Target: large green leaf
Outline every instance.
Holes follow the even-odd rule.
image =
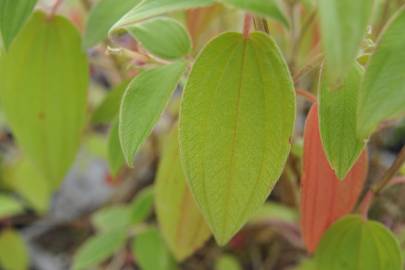
[[[132,165],[134,159],[134,155],[150,133],[153,127],[159,119],[179,81],[186,67],[185,62],[181,61],[149,70],[144,71],[132,80],[123,97],[119,117],[119,136],[124,156],[128,164]]]
[[[39,169],[42,174],[55,186],[59,184],[75,158],[85,120],[88,79],[88,67],[85,53],[81,49],[81,43],[80,36],[74,26],[64,18],[57,16],[50,18],[44,14],[39,12],[34,14],[14,41],[8,53],[1,59],[0,68],[0,96],[3,109],[20,146],[27,155]]]
[[[143,45],[143,47],[153,54],[161,58],[171,60],[180,58],[186,56],[191,50],[191,40],[184,26],[177,21],[171,18],[160,17],[153,19],[130,26],[127,29],[131,35]]]
[[[30,15],[33,9],[37,2],[37,0],[0,0],[0,29],[5,47],[7,49],[9,48],[12,42]]]
[[[72,270],[88,269],[102,262],[111,256],[125,244],[126,231],[122,230],[117,230],[94,236],[88,239],[84,244],[77,252],[74,259]]]
[[[167,140],[160,165],[158,170],[156,182],[156,194],[155,198],[156,206],[156,211],[162,234],[172,252],[179,261],[183,260],[201,247],[211,234],[211,233],[202,216],[189,190],[180,162],[178,139],[178,129],[176,125],[171,132]]]
[[[379,223],[372,221],[365,221],[362,217],[353,215],[342,219],[335,223],[324,235],[316,252],[315,258],[318,269],[337,270],[402,270],[402,257],[398,242],[389,230]]]
[[[17,200],[10,196],[6,195],[0,194],[0,219],[6,218],[20,213],[24,210],[22,206]]]
[[[357,128],[359,137],[363,139],[368,137],[382,120],[400,115],[404,115],[405,111],[405,38],[404,30],[405,28],[405,9],[402,9],[391,23],[385,30],[377,48],[369,63],[362,86],[360,93],[358,111],[358,124]]]
[[[194,65],[185,90],[181,107],[180,126],[180,135],[181,157],[192,192],[215,236],[218,243],[223,245],[239,230],[266,199],[280,175],[290,149],[289,139],[292,134],[295,117],[295,97],[292,80],[282,54],[273,40],[263,33],[253,33],[247,40],[239,33],[225,33],[212,41],[202,52]]]
[[[214,0],[145,0],[131,10],[124,16],[113,26],[111,30],[121,28],[125,28],[138,22],[145,19],[158,15],[179,10],[208,6],[214,3]]]
[[[1,269],[8,270],[21,270],[28,269],[29,263],[29,256],[28,251],[25,245],[24,239],[16,231],[10,230],[6,230],[1,232],[0,237],[0,265]]]
[[[354,64],[343,81],[342,80],[337,89],[329,84],[327,73],[324,69],[321,75],[319,97],[319,120],[321,137],[324,150],[330,164],[338,178],[343,180],[358,158],[364,146],[364,142],[357,137],[356,129],[357,121],[357,111],[358,97],[363,71],[359,65]]]
[[[177,269],[175,262],[157,229],[152,228],[143,232],[136,236],[132,244],[132,252],[142,270],[173,270]]]
[[[279,21],[288,27],[289,23],[287,19],[279,7],[276,0],[217,0],[220,2],[231,5],[237,8],[243,9],[257,14],[262,16],[269,17],[275,19]]]
[[[346,72],[350,68],[354,61],[359,50],[359,46],[366,32],[368,23],[371,13],[373,4],[373,0],[319,0],[318,3],[321,26],[322,42],[326,57],[326,61],[331,81],[334,81],[340,77],[344,77]]]
[[[142,1],[140,0],[100,0],[97,4],[91,11],[88,18],[83,42],[84,47],[88,48],[93,46],[107,37],[109,29],[123,16],[130,10]]]

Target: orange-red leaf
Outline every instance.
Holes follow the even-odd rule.
[[[323,149],[320,136],[317,105],[313,104],[306,121],[304,133],[303,173],[301,181],[301,229],[306,247],[311,253],[315,250],[323,234],[331,224],[341,217],[351,212],[356,202],[363,187],[367,175],[368,165],[367,152],[363,151],[359,158],[344,180],[340,181],[329,164]]]

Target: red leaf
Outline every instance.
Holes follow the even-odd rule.
[[[314,104],[309,113],[305,124],[304,137],[303,172],[301,182],[301,229],[306,247],[312,253],[316,248],[323,234],[331,224],[341,217],[351,212],[357,201],[364,184],[367,175],[368,165],[367,151],[364,151],[349,173],[343,181],[339,180],[330,166],[325,155],[321,141],[318,120],[318,114],[317,105]]]

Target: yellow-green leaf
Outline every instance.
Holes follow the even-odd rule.
[[[168,65],[149,70],[144,71],[136,77],[133,80],[129,85],[123,97],[120,110],[119,119],[119,136],[124,156],[128,164],[132,165],[135,155],[139,148],[144,142],[154,126],[159,119],[179,81],[186,67],[185,62],[180,61]]]
[[[398,242],[390,231],[379,223],[372,221],[368,221],[359,216],[351,215],[336,222],[325,234],[322,238],[316,252],[315,258],[318,269],[337,270],[399,270],[403,269],[402,262],[402,257]]]
[[[31,18],[16,38],[7,54],[2,57],[0,65],[0,97],[5,114],[19,145],[47,180],[55,186],[60,183],[75,158],[85,120],[88,79],[88,67],[85,53],[81,49],[80,35],[72,24],[64,18],[57,16],[50,18],[45,13],[37,12]]]
[[[130,34],[143,45],[143,47],[156,56],[161,58],[171,60],[178,59],[187,55],[191,50],[191,39],[183,25],[174,19],[170,18],[160,17],[154,19],[148,20],[129,27],[127,29]]]
[[[347,75],[340,83],[338,89],[330,85],[327,76],[328,73],[324,69],[321,73],[319,96],[319,120],[321,137],[324,150],[328,160],[336,175],[339,179],[343,180],[359,157],[361,152],[364,147],[364,141],[358,138],[356,133],[358,96],[363,75],[363,69],[357,64],[353,64]]]
[[[2,194],[0,194],[0,219],[6,218],[20,213],[24,210],[22,206],[17,200],[10,196]]]
[[[358,122],[357,131],[360,138],[365,139],[371,134],[382,120],[395,117],[400,116],[405,114],[405,40],[405,36],[404,32],[405,26],[405,10],[404,8],[398,12],[383,34],[374,55],[370,59],[360,93],[358,111]]]
[[[358,53],[360,44],[366,32],[373,5],[374,0],[319,0],[318,3],[321,28],[322,42],[325,53],[327,66],[331,81],[334,82],[339,78],[345,76],[346,72],[353,64]]]
[[[181,108],[180,125],[180,136],[181,156],[185,171],[195,198],[218,243],[223,245],[240,229],[264,202],[280,175],[290,150],[289,138],[292,134],[295,117],[295,95],[290,74],[280,51],[274,41],[263,33],[252,33],[248,39],[237,33],[225,33],[210,42],[197,59],[194,65],[185,89]]]
[[[211,233],[193,198],[188,186],[180,163],[178,139],[178,129],[176,125],[171,132],[165,144],[166,146],[163,152],[157,175],[156,184],[156,194],[155,199],[157,216],[162,234],[172,252],[177,260],[181,261],[199,249],[209,237]]]
[[[0,237],[0,268],[6,270],[23,270],[28,269],[29,263],[29,255],[23,237],[15,231],[7,229],[7,230],[1,232]]]

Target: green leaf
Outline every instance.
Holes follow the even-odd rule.
[[[282,23],[287,27],[289,27],[289,23],[286,17],[280,9],[276,0],[221,0],[217,1],[245,10],[255,13],[261,16],[272,18]]]
[[[405,25],[405,9],[402,9],[396,16],[384,32],[376,50],[369,63],[361,89],[360,93],[358,111],[358,124],[357,129],[359,137],[363,139],[367,138],[375,129],[380,121],[405,114],[405,77],[404,73],[405,67],[405,37],[404,33]]]
[[[37,12],[30,19],[13,43],[8,53],[1,59],[0,68],[0,97],[5,114],[20,146],[46,179],[55,187],[60,183],[75,158],[85,120],[88,79],[88,67],[85,53],[81,51],[79,34],[73,25],[67,20],[58,16],[50,18],[43,13]]]
[[[132,247],[132,253],[142,270],[173,270],[177,269],[173,258],[170,254],[166,246],[157,229],[152,228],[136,236],[133,242]]]
[[[85,269],[89,269],[94,266],[104,261],[110,257],[116,252],[124,245],[126,236],[126,231],[120,230],[116,231],[112,231],[104,234],[94,236],[88,239],[80,248],[74,258],[73,266],[73,270]]]
[[[28,251],[25,245],[24,239],[22,238],[20,234],[12,230],[7,229],[1,232],[0,237],[0,263],[1,269],[8,270],[21,270],[28,269],[29,263],[29,256]]]
[[[88,18],[84,36],[83,45],[85,48],[89,48],[95,45],[107,37],[109,30],[118,20],[139,3],[142,1],[140,0],[100,0],[92,9],[90,13]]]
[[[144,189],[139,193],[136,196],[131,203],[130,208],[130,218],[131,224],[135,225],[143,221],[149,216],[151,212],[153,207],[154,197],[154,193],[153,188],[149,187]]]
[[[253,223],[265,222],[269,220],[277,220],[289,223],[295,223],[298,219],[298,212],[293,209],[284,205],[278,203],[272,202],[271,203],[267,203],[262,206],[252,217],[249,221]]]
[[[121,145],[119,139],[118,123],[118,119],[115,119],[112,125],[109,136],[108,143],[108,162],[111,173],[115,176],[119,173],[119,171],[125,164],[125,159],[122,152]]]
[[[328,160],[336,175],[342,181],[359,157],[361,152],[365,145],[363,141],[357,137],[356,129],[357,121],[357,109],[359,89],[363,75],[363,70],[358,64],[354,64],[343,81],[341,81],[337,89],[329,84],[326,69],[321,72],[319,96],[319,120],[321,137],[324,150]]]
[[[216,261],[215,266],[215,270],[240,270],[242,269],[237,259],[234,257],[230,255],[223,255]]]
[[[225,33],[210,42],[195,62],[184,93],[181,110],[180,123],[180,141],[182,162],[194,196],[211,228],[218,243],[224,245],[248,220],[264,202],[280,175],[290,150],[289,138],[292,134],[295,117],[295,95],[290,74],[280,51],[274,41],[263,33],[253,33],[247,40],[240,33]]]
[[[0,0],[0,29],[5,47],[7,49],[9,48],[15,37],[19,32],[22,27],[28,18],[31,14],[38,0]]]
[[[208,6],[214,3],[214,0],[145,0],[131,10],[124,16],[112,27],[110,31],[121,28],[125,28],[138,22],[148,18],[166,13],[172,12],[180,10],[202,7]]]
[[[144,142],[154,126],[159,119],[178,83],[186,67],[185,62],[180,61],[164,66],[158,67],[154,69],[144,71],[132,80],[123,97],[119,117],[119,136],[124,156],[128,164],[132,165],[135,155],[139,148]]]
[[[23,212],[23,208],[19,202],[13,198],[13,197],[2,194],[0,194],[0,219],[6,218]]]
[[[177,21],[171,18],[159,17],[128,27],[127,31],[151,53],[161,58],[171,60],[178,59],[187,55],[191,50],[191,40],[184,26]]]
[[[130,210],[127,206],[123,205],[116,205],[118,206],[113,206],[101,209],[92,215],[92,222],[98,231],[103,233],[106,232],[116,231],[120,230],[124,231],[130,224]]]
[[[398,270],[402,269],[402,257],[398,242],[389,230],[379,223],[372,221],[365,221],[362,217],[351,215],[336,222],[324,235],[316,252],[315,258],[318,269],[339,270],[343,269],[348,270]]]
[[[113,121],[117,117],[119,110],[121,99],[128,85],[129,81],[124,81],[116,87],[109,92],[99,106],[97,107],[92,116],[91,122],[94,124],[107,124]]]
[[[327,66],[331,81],[334,82],[339,78],[343,78],[346,74],[346,70],[350,68],[354,62],[358,52],[360,44],[366,32],[368,23],[372,10],[373,4],[373,0],[319,0],[318,3],[321,28],[322,43],[325,53]]]
[[[166,241],[170,249],[178,261],[182,261],[200,248],[209,237],[211,233],[203,218],[197,206],[187,185],[186,180],[181,165],[179,156],[178,129],[176,125],[171,132],[165,144],[166,146],[163,152],[161,162],[158,169],[156,184],[156,195],[155,199],[156,203],[156,212],[162,234]]]

